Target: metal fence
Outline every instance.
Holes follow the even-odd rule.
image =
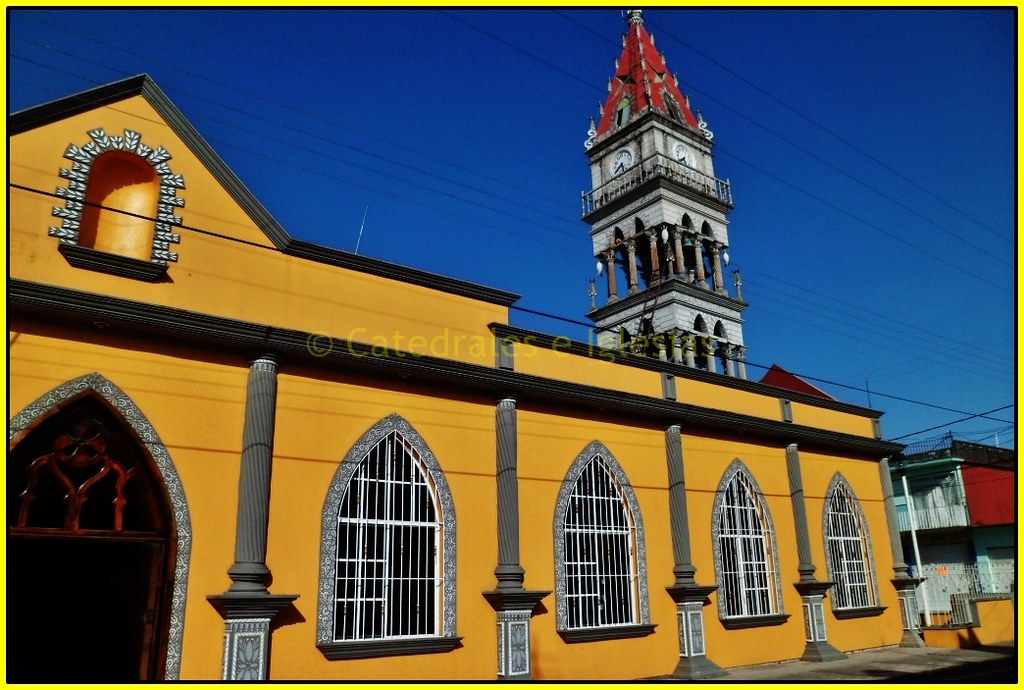
[[[977,623],[974,601],[1015,596],[1016,567],[1015,562],[997,561],[978,564],[952,563],[934,563],[910,567],[912,577],[926,578],[916,590],[918,609],[923,614],[925,626],[950,626]]]

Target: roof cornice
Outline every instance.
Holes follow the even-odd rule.
[[[812,447],[855,453],[876,459],[896,453],[905,446],[889,442],[633,394],[404,351],[382,350],[379,346],[337,339],[327,353],[310,347],[311,338],[324,335],[250,322],[16,279],[8,282],[8,303],[11,315],[32,316],[59,316],[56,320],[47,319],[47,324],[78,325],[100,321],[134,335],[149,335],[161,343],[174,342],[208,347],[214,346],[218,358],[235,351],[241,357],[253,352],[271,350],[281,353],[284,360],[323,369],[349,368],[372,374],[393,372],[404,378],[439,386],[444,390],[492,397],[514,396],[522,406],[566,405],[595,414],[634,419],[657,429],[675,423],[727,436],[750,435],[773,440],[781,445],[796,442]]]

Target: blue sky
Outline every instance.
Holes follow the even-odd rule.
[[[715,134],[716,174],[731,181],[736,208],[729,216],[731,268],[742,270],[750,378],[759,378],[772,362],[806,376],[839,399],[884,410],[885,436],[899,437],[1015,403],[1016,157],[1015,10],[824,10],[734,9],[678,10],[651,8],[644,20],[683,88]],[[152,77],[291,235],[366,255],[517,292],[519,307],[584,321],[594,266],[587,226],[580,221],[580,194],[590,183],[584,148],[588,116],[597,116],[626,25],[621,10],[8,10],[9,112],[20,110],[145,71]],[[903,439],[916,442],[951,431],[967,440],[1015,446],[1015,406]],[[513,324],[586,340],[585,327],[513,309]]]

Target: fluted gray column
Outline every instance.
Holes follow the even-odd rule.
[[[498,628],[497,675],[499,679],[516,680],[528,680],[532,679],[531,660],[531,617],[536,605],[551,591],[528,591],[524,587],[525,572],[520,563],[518,476],[518,435],[516,401],[510,397],[498,401],[496,412],[496,467],[498,526],[497,542],[498,550],[498,564],[494,572],[498,582],[495,590],[483,592],[484,596],[496,611]]]
[[[242,592],[266,591],[270,578],[270,571],[266,564],[267,538],[269,515],[270,488],[276,412],[277,382],[277,362],[273,357],[263,356],[252,361],[248,377],[236,524],[235,561],[228,572],[233,582],[229,591]]]
[[[806,635],[805,651],[801,659],[809,661],[828,661],[846,658],[843,654],[830,645],[827,638],[823,601],[826,592],[835,583],[817,580],[814,574],[816,570],[812,557],[798,445],[794,443],[786,447],[786,462],[797,541],[799,579],[795,586],[801,596]]]
[[[898,593],[903,629],[903,635],[900,646],[905,647],[922,647],[926,645],[920,634],[920,622],[916,598],[916,589],[922,580],[910,577],[903,550],[895,504],[890,468],[888,458],[883,458],[879,463],[880,482],[883,490],[883,500],[893,561],[894,577],[891,581]]]
[[[817,568],[812,561],[808,524],[802,482],[802,476],[798,448],[797,444],[789,444],[786,449],[786,464],[791,496],[791,502],[795,520],[797,542],[799,562],[798,571],[802,582],[815,580],[814,574]]]
[[[272,595],[266,590],[272,576],[266,561],[277,392],[277,359],[270,355],[263,355],[252,361],[248,375],[238,495],[235,549],[235,560],[227,573],[233,582],[225,593],[207,597],[226,620],[224,655],[222,674],[225,680],[266,680],[269,674],[269,648],[272,620],[296,599],[297,595]]]
[[[498,589],[523,589],[524,571],[520,564],[518,484],[517,467],[517,424],[516,401],[507,397],[498,403],[496,413],[497,461],[498,553],[498,565],[495,571],[498,582]]]
[[[693,564],[690,547],[688,515],[683,453],[681,438],[681,425],[673,424],[666,429],[665,434],[671,536],[675,564],[673,570],[676,582],[666,589],[676,603],[680,661],[672,675],[676,678],[685,679],[707,678],[725,675],[725,671],[707,657],[705,632],[703,622],[703,608],[710,594],[716,590],[717,586],[702,586],[697,584],[694,577],[696,570]]]

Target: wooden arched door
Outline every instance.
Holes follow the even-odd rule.
[[[89,390],[37,422],[11,449],[8,462],[7,675],[8,682],[109,682],[158,679],[164,675],[175,545],[170,505],[153,458],[132,428],[101,398]]]

